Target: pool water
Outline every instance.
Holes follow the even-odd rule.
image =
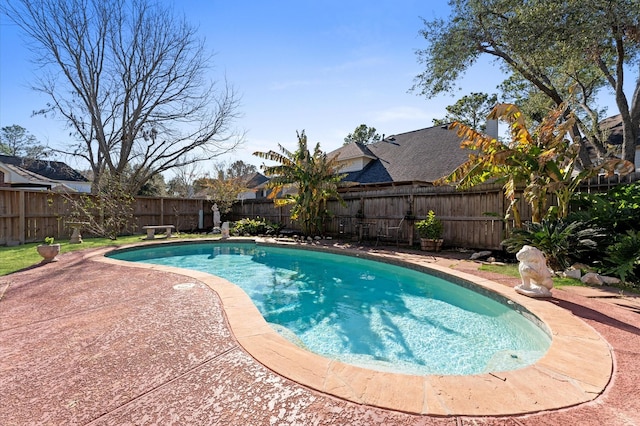
[[[220,243],[199,244],[158,246],[118,252],[110,256],[118,259],[165,265],[207,272],[226,279],[242,288],[250,297],[266,320],[283,336],[299,346],[323,356],[366,368],[412,374],[466,375],[518,369],[536,362],[550,347],[550,336],[510,305],[441,278],[414,270],[376,261],[315,251],[248,244]]]

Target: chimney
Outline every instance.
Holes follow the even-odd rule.
[[[486,122],[486,126],[485,133],[489,136],[495,139],[498,139],[498,120],[487,120]]]

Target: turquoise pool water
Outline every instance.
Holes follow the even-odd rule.
[[[320,355],[367,368],[411,374],[465,375],[516,369],[534,363],[546,352],[550,344],[550,338],[543,330],[507,303],[487,296],[433,275],[381,262],[315,251],[248,244],[222,243],[164,245],[117,252],[109,256],[117,259],[173,266],[206,272],[222,277],[239,286],[248,294],[264,317],[277,331],[294,343]]]

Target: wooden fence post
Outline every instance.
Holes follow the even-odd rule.
[[[25,202],[25,190],[21,190],[19,193],[19,240],[20,244],[25,244],[26,225]]]
[[[164,198],[160,198],[160,224],[165,224],[164,217]]]

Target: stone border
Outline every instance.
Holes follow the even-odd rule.
[[[245,292],[237,286],[223,279],[206,273],[165,266],[128,262],[105,257],[105,253],[114,250],[110,248],[89,255],[93,260],[120,265],[177,273],[203,282],[219,295],[230,327],[240,345],[256,360],[273,371],[304,386],[356,403],[410,413],[443,416],[461,415],[476,416],[498,416],[522,414],[564,408],[591,401],[601,394],[609,382],[613,371],[612,351],[608,343],[586,323],[569,312],[554,305],[552,299],[533,299],[517,294],[513,289],[495,282],[434,264],[425,267],[434,271],[468,281],[500,295],[522,306],[545,323],[553,339],[547,354],[534,364],[519,370],[463,376],[430,375],[418,376],[376,371],[354,366],[319,356],[296,346],[281,336],[269,326]],[[398,260],[396,255],[392,263],[407,263],[424,268],[424,263]],[[219,242],[219,240],[186,240],[178,244]],[[364,253],[349,249],[351,256]],[[378,253],[371,257],[379,259],[385,254]],[[136,243],[125,248],[143,246]],[[248,240],[230,240],[236,242]]]

